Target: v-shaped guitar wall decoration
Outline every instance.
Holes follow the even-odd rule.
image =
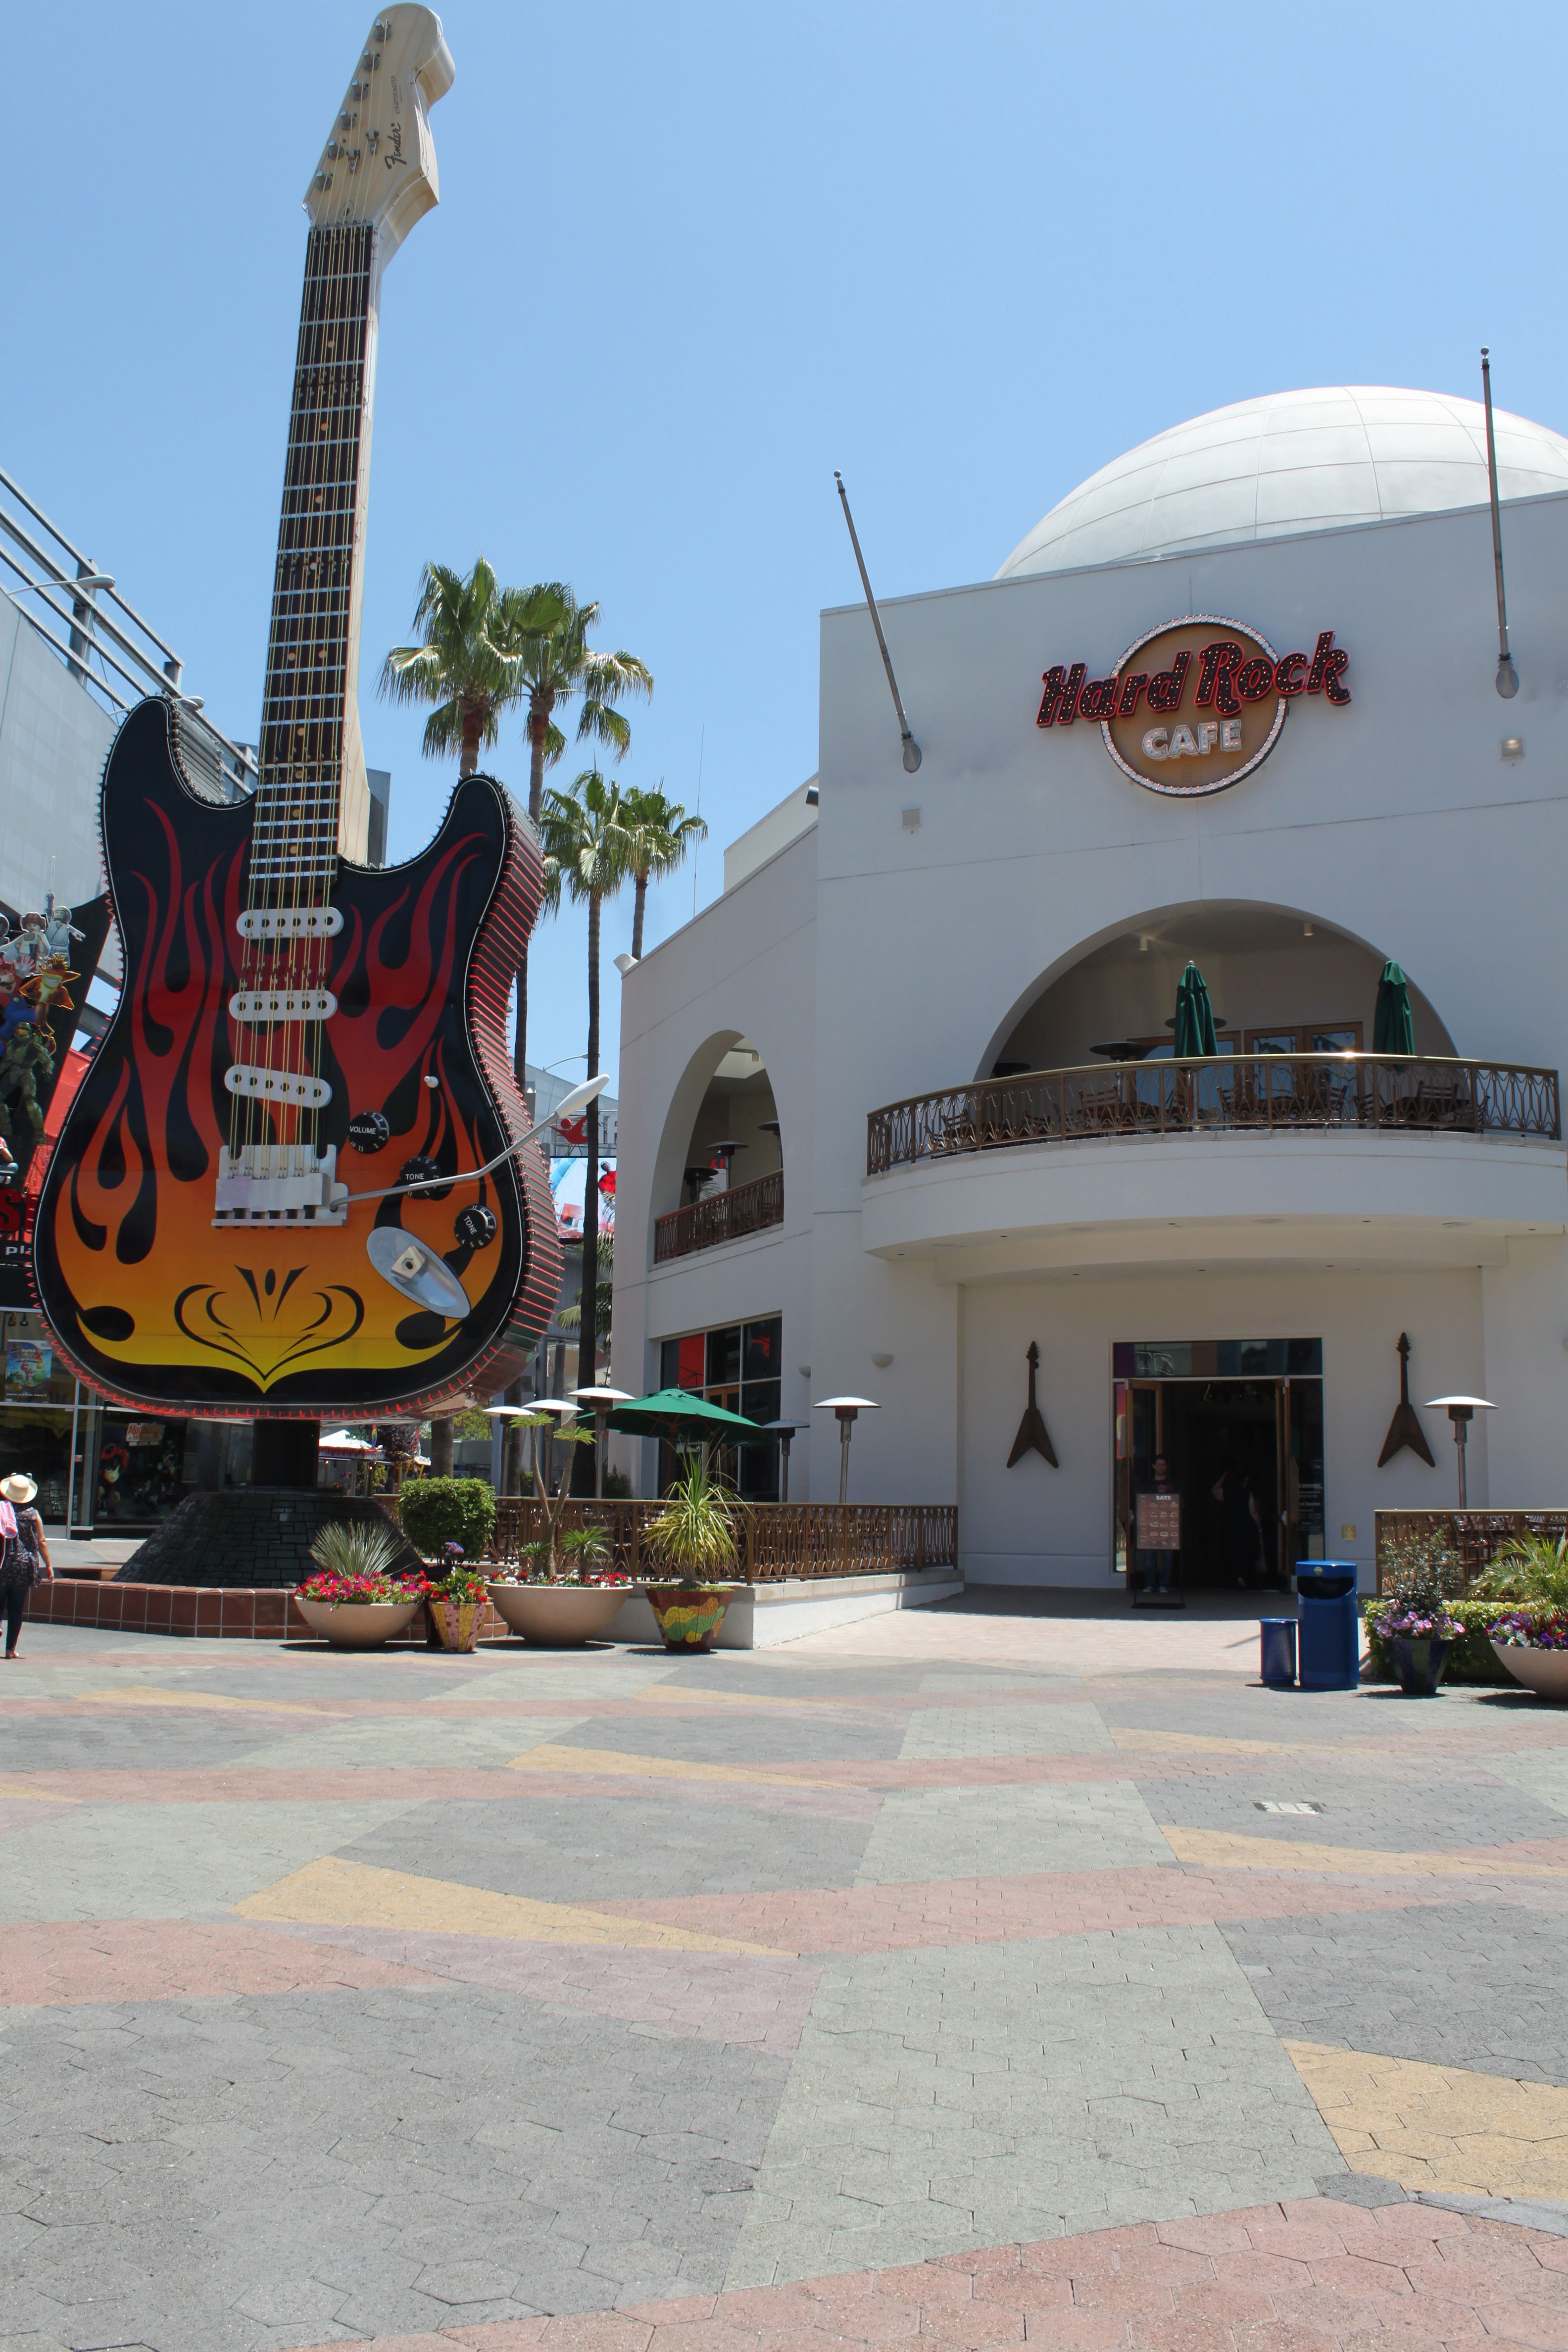
[[[1027,1373],[1027,1402],[1006,1466],[1013,1467],[1027,1452],[1034,1451],[1053,1467],[1060,1466],[1037,1400],[1037,1374],[1041,1354],[1036,1342],[1032,1340],[1026,1353]]]

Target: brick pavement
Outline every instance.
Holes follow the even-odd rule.
[[[0,2352],[266,2352],[354,2341],[433,2352],[777,2352],[803,2344],[1047,2342],[1086,2352],[1351,2352],[1386,2334],[1409,2349],[1479,2338],[1568,2348],[1568,2036],[1561,1994],[1568,1883],[1568,1713],[1511,1693],[1293,1695],[1261,1691],[1247,1624],[1012,1618],[991,1597],[755,1654],[678,1662],[644,1651],[361,1657],[37,1627],[0,1686]]]

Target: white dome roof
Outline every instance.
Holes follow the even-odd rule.
[[[1093,475],[1051,509],[1002,563],[997,579],[1132,560],[1485,503],[1489,500],[1484,408],[1480,403],[1431,393],[1376,387],[1328,387],[1267,395],[1223,407],[1160,434]],[[1568,491],[1568,438],[1517,415],[1493,411],[1502,499]]]

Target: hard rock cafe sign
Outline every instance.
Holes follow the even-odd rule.
[[[1168,796],[1197,797],[1225,790],[1256,770],[1277,743],[1293,700],[1305,694],[1342,709],[1353,698],[1342,679],[1350,659],[1329,629],[1318,634],[1313,650],[1279,654],[1257,632],[1218,616],[1199,614],[1167,623],[1132,644],[1110,675],[1089,680],[1085,663],[1057,664],[1043,674],[1044,693],[1036,723],[1042,728],[1070,726],[1079,719],[1099,723],[1106,749],[1122,772],[1142,787]]]

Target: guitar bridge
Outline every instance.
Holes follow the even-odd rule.
[[[331,1146],[319,1155],[304,1145],[258,1145],[245,1148],[237,1156],[221,1147],[213,1224],[219,1227],[340,1225],[346,1224],[348,1187],[335,1181],[336,1150]]]

